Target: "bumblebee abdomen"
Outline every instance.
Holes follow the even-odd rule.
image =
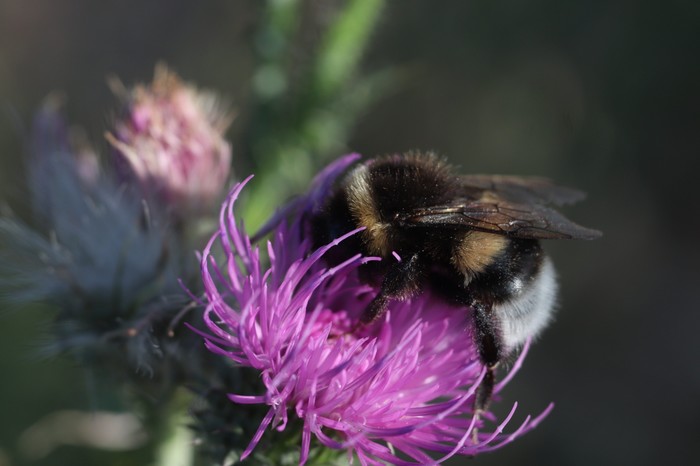
[[[474,276],[472,281],[469,285],[471,291],[494,303],[507,301],[527,287],[540,271],[545,256],[540,244],[537,240],[526,240],[503,237],[506,241],[502,250],[493,256],[492,261],[480,272]]]
[[[477,276],[482,273],[500,257],[507,249],[509,240],[504,236],[476,231],[460,231],[461,235],[453,241],[453,248],[451,260],[452,265],[462,274],[465,276],[465,285]]]
[[[523,344],[527,338],[536,336],[550,321],[556,299],[557,286],[554,268],[550,260],[544,253],[538,241],[507,238],[507,244],[485,269],[474,277],[467,287],[469,291],[478,301],[491,303],[504,349],[509,350]]]
[[[507,350],[523,345],[528,338],[536,337],[547,325],[550,321],[555,307],[558,287],[554,268],[550,259],[545,257],[537,274],[517,293],[508,300],[502,303],[494,305],[493,311],[497,315],[504,345]]]

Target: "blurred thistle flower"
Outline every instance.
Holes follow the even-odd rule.
[[[223,109],[220,100],[214,93],[201,91],[186,83],[163,65],[157,65],[152,85],[138,85],[127,91],[116,81],[112,84],[125,107],[115,125],[113,133],[107,133],[107,138],[117,152],[117,169],[128,179],[135,179],[145,193],[154,197],[173,212],[183,216],[183,211],[192,214],[212,206],[221,196],[229,175],[231,160],[231,147],[223,136],[232,119],[231,115]]]
[[[166,327],[187,301],[178,283],[178,278],[186,275],[179,239],[156,212],[150,212],[144,200],[127,186],[120,185],[99,171],[94,154],[71,145],[68,129],[59,112],[58,101],[50,99],[35,118],[28,175],[35,221],[33,227],[14,217],[0,217],[0,295],[17,304],[43,301],[57,308],[51,341],[46,348],[48,353],[71,352],[84,362],[116,363],[130,374],[154,371],[169,350],[159,327]]]
[[[532,420],[529,416],[511,435],[502,433],[518,405],[500,422],[489,412],[479,417],[473,412],[474,394],[485,373],[471,335],[470,320],[464,311],[455,309],[428,292],[406,302],[393,301],[385,317],[367,328],[357,330],[356,323],[377,290],[358,279],[358,267],[377,258],[357,256],[329,269],[322,258],[333,247],[358,231],[348,233],[316,251],[302,235],[304,214],[324,198],[334,179],[358,156],[351,155],[334,162],[316,178],[308,195],[295,203],[296,218],[272,228],[272,238],[265,247],[269,266],[265,266],[260,252],[235,218],[234,204],[249,178],[235,187],[221,210],[220,227],[203,252],[201,263],[207,306],[203,317],[212,335],[205,335],[207,348],[245,367],[259,371],[265,393],[229,394],[231,401],[243,405],[263,405],[270,407],[240,459],[248,457],[270,425],[281,432],[298,420],[302,425],[299,465],[308,462],[313,437],[325,447],[357,456],[361,464],[437,464],[455,455],[476,455],[502,446],[535,427],[551,408]],[[494,388],[497,394],[521,364],[524,351],[507,377]],[[226,263],[218,266],[215,257],[220,246]],[[488,421],[495,425],[489,433]]]

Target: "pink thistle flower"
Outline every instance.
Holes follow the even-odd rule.
[[[153,195],[175,211],[184,207],[189,212],[209,206],[220,197],[229,175],[231,159],[231,147],[223,137],[232,117],[224,111],[216,95],[201,91],[183,82],[163,65],[158,65],[153,82],[150,86],[139,85],[129,91],[117,87],[117,92],[125,101],[126,111],[122,119],[117,121],[114,132],[107,134],[107,138],[119,155],[118,168],[129,177],[134,178],[146,193]]]
[[[358,267],[377,258],[356,256],[330,269],[323,261],[324,254],[357,231],[351,232],[314,251],[301,234],[304,211],[319,201],[337,176],[358,157],[352,154],[334,162],[317,177],[309,194],[295,205],[300,211],[296,221],[278,223],[265,247],[268,265],[264,265],[259,246],[255,246],[235,217],[234,203],[250,178],[235,186],[221,211],[220,227],[203,252],[201,263],[207,303],[204,318],[212,334],[206,337],[206,346],[212,351],[259,372],[266,391],[261,394],[229,394],[231,401],[241,404],[264,404],[270,407],[241,459],[248,457],[270,425],[282,432],[292,415],[303,422],[299,465],[303,465],[308,459],[312,437],[330,449],[346,450],[351,459],[355,454],[361,464],[438,464],[455,455],[474,455],[496,449],[535,427],[552,407],[533,419],[529,417],[509,435],[503,433],[517,406],[501,421],[488,412],[480,418],[473,413],[474,394],[485,373],[472,338],[471,319],[462,309],[456,309],[427,292],[409,301],[392,303],[384,317],[366,329],[353,330],[361,314],[377,290],[358,279]],[[494,389],[497,394],[518,369],[526,351],[522,352],[510,373]],[[214,247],[221,247],[226,263],[218,266],[215,258]]]

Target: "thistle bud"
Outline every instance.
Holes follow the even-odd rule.
[[[212,93],[198,90],[192,85],[183,82],[177,75],[162,65],[156,67],[153,83],[149,85],[137,85],[133,89],[117,91],[123,101],[125,110],[115,125],[113,133],[108,133],[107,138],[116,150],[118,171],[128,179],[136,181],[146,195],[154,198],[171,210],[193,213],[211,206],[220,196],[229,175],[232,149],[223,137],[232,117],[223,109],[217,96]]]

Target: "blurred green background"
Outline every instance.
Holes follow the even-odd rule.
[[[645,2],[613,1],[562,2],[557,0],[447,1],[388,1],[361,65],[365,74],[391,67],[400,70],[402,79],[362,112],[345,149],[372,155],[416,149],[433,150],[445,155],[464,172],[544,175],[589,192],[587,201],[566,211],[578,222],[605,231],[600,241],[547,244],[561,274],[561,308],[553,325],[533,348],[521,373],[504,393],[504,406],[519,400],[518,420],[554,401],[557,408],[539,428],[503,450],[458,464],[617,465],[691,464],[700,453],[700,343],[700,308],[698,158],[700,147],[700,3],[689,1]],[[265,19],[263,2],[251,0],[170,1],[0,0],[0,198],[21,213],[27,206],[24,183],[23,133],[42,99],[54,89],[66,92],[70,121],[83,125],[98,147],[107,147],[101,138],[115,104],[104,78],[115,73],[127,84],[150,80],[155,62],[163,59],[187,80],[219,91],[230,99],[238,115],[231,132],[237,174],[244,177],[255,165],[246,144],[257,59],[255,41]],[[60,409],[91,409],[85,374],[68,359],[46,361],[36,356],[51,314],[37,307],[0,313],[0,465],[143,465],[142,452],[115,453],[65,446],[40,459],[30,460],[18,447],[22,433],[46,414]],[[321,11],[334,2],[306,1],[307,7]],[[312,46],[319,33],[310,27],[304,42]]]

